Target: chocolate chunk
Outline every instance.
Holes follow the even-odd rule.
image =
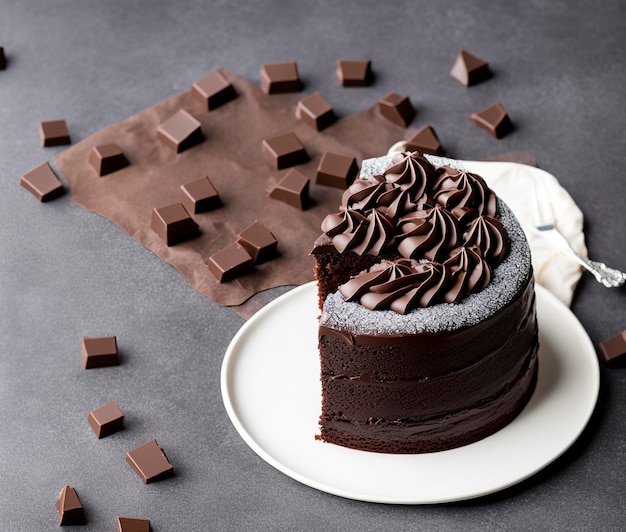
[[[98,439],[105,437],[123,429],[124,415],[116,401],[112,401],[92,411],[88,415],[88,421]]]
[[[476,84],[490,78],[492,74],[489,68],[488,63],[478,58],[465,50],[461,50],[458,55],[454,64],[450,72],[451,76],[462,84],[468,87]]]
[[[261,73],[261,86],[264,92],[268,94],[272,94],[294,92],[298,92],[302,90],[302,85],[299,76],[296,62],[287,62],[283,63],[267,64],[262,66]]]
[[[86,523],[84,508],[77,494],[75,488],[66,485],[61,491],[55,504],[59,519],[59,526],[76,525],[82,525]]]
[[[119,146],[113,142],[108,144],[95,146],[90,153],[88,161],[92,167],[96,170],[97,174],[101,177],[117,171],[129,165],[129,162]]]
[[[269,193],[269,197],[275,199],[282,201],[301,210],[305,210],[310,205],[309,192],[310,181],[306,176],[296,169],[291,169],[274,187]]]
[[[174,467],[169,461],[165,453],[158,443],[156,439],[154,439],[130,451],[126,455],[126,461],[136,472],[143,480],[146,484],[150,482],[156,481],[171,475],[173,472]]]
[[[437,135],[433,128],[429,125],[426,125],[417,132],[406,141],[406,149],[410,151],[415,151],[423,153],[439,155],[444,153],[444,152]]]
[[[348,156],[327,152],[323,156],[317,169],[316,176],[316,184],[337,188],[344,190],[350,186],[358,174],[359,169],[355,158]]]
[[[312,127],[320,131],[332,124],[336,119],[333,108],[323,97],[318,91],[299,101],[296,108],[296,117]]]
[[[308,156],[304,147],[294,133],[289,133],[283,134],[264,140],[262,146],[263,150],[263,154],[270,164],[277,170],[303,163],[308,162]]]
[[[169,246],[175,245],[198,235],[199,230],[199,226],[191,217],[185,208],[182,203],[175,203],[170,205],[154,209],[152,213],[151,224],[151,229]]]
[[[232,84],[226,80],[222,74],[218,71],[214,70],[193,84],[191,88],[192,95],[200,102],[207,111],[211,111],[224,104],[234,99],[237,95]]]
[[[626,329],[619,334],[604,341],[600,342],[600,346],[601,352],[604,362],[609,363],[613,363],[618,361],[623,361],[626,356]]]
[[[201,127],[201,123],[185,110],[180,109],[173,115],[158,127],[157,134],[157,138],[173,149],[177,154],[196,145],[204,140],[204,138]]]
[[[64,190],[63,185],[47,162],[46,162],[21,177],[19,184],[33,194],[39,201],[43,202],[51,200],[63,194]]]
[[[118,517],[118,523],[117,532],[150,532],[150,520],[124,517]]]
[[[380,113],[387,119],[400,126],[406,128],[412,121],[416,113],[414,108],[408,96],[401,96],[394,92],[393,91],[377,102]]]
[[[67,126],[65,120],[56,120],[54,121],[45,121],[40,123],[40,132],[43,146],[47,147],[63,145],[69,145],[71,142]]]
[[[251,256],[255,264],[259,264],[267,261],[275,257],[278,243],[275,237],[264,225],[256,220],[254,223],[239,233],[237,238],[238,242]]]
[[[208,267],[212,274],[217,278],[219,282],[227,282],[240,275],[251,272],[254,268],[254,263],[253,259],[246,249],[242,247],[239,243],[234,242],[213,255],[208,259]]]
[[[362,87],[370,85],[373,81],[373,77],[371,67],[371,61],[367,60],[339,60],[336,71],[337,78],[343,87]]]
[[[0,47],[0,70],[5,70],[6,66],[6,60],[4,52],[4,49],[1,45]]]
[[[181,186],[181,202],[188,212],[194,214],[202,213],[221,206],[221,201],[216,190],[208,177],[203,177],[199,179],[185,184]]]
[[[117,344],[115,335],[105,337],[82,337],[82,368],[87,369],[119,365]]]
[[[508,115],[503,107],[499,103],[495,103],[490,106],[478,112],[472,114],[469,118],[470,121],[496,138],[500,138],[510,132],[513,128],[513,126]]]

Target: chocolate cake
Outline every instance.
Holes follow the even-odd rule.
[[[340,212],[326,217],[313,251],[320,306],[319,347],[321,365],[322,403],[319,439],[355,449],[388,453],[420,453],[441,451],[472,443],[501,429],[521,412],[535,389],[538,344],[533,277],[528,243],[513,213],[477,175],[446,166],[436,168],[417,152],[365,161],[360,176],[344,194]]]

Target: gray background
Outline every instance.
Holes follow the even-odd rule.
[[[1,0],[0,38],[10,65],[0,73],[0,401],[0,531],[26,531],[56,529],[55,498],[65,483],[76,487],[87,510],[90,530],[114,530],[117,515],[151,518],[154,530],[387,530],[616,529],[624,526],[626,369],[602,368],[601,399],[588,430],[564,457],[521,485],[479,500],[438,506],[389,506],[345,500],[301,485],[268,466],[246,446],[227,419],[218,386],[223,351],[244,320],[195,292],[178,273],[107,220],[75,206],[69,195],[42,205],[19,186],[19,177],[63,149],[40,147],[38,122],[65,117],[74,142],[184,89],[213,68],[224,67],[255,81],[262,63],[297,60],[308,93],[319,89],[342,115],[364,109],[391,90],[409,95],[419,111],[413,126],[432,123],[446,148],[458,158],[476,159],[516,150],[534,153],[541,167],[556,175],[584,211],[590,255],[626,271],[624,154],[626,13],[624,0],[596,2],[397,2],[386,8],[382,2],[221,2]],[[607,290],[585,275],[572,308],[596,343],[626,328],[626,290]],[[177,468],[175,478],[145,486],[124,461],[126,451],[156,436]],[[123,365],[89,372],[80,369],[80,336],[117,334]],[[490,62],[496,77],[467,91],[447,75],[459,49],[463,47]],[[517,130],[498,142],[469,123],[466,115],[500,100],[516,124]],[[86,422],[88,411],[115,398],[126,413],[127,430],[97,441]],[[368,89],[341,89],[334,78],[335,61],[341,58],[370,58],[378,78]]]

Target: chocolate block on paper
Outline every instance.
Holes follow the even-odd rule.
[[[461,50],[458,55],[450,72],[451,76],[462,84],[468,87],[489,79],[492,75],[487,62],[482,60],[465,50]]]
[[[192,95],[201,103],[205,110],[211,111],[232,100],[237,96],[236,92],[232,84],[226,80],[222,74],[218,71],[214,70],[193,84],[191,88]]]
[[[205,176],[197,180],[181,185],[181,202],[187,211],[192,214],[196,214],[208,211],[221,206],[221,201],[217,192],[209,178]]]
[[[116,336],[108,336],[104,337],[82,337],[82,368],[87,369],[98,368],[118,365],[119,362]]]
[[[310,204],[309,192],[310,180],[298,170],[294,168],[289,171],[272,189],[269,194],[269,197],[283,202],[293,206],[301,210],[305,210]]]
[[[263,140],[262,146],[263,154],[267,161],[277,170],[304,163],[308,161],[308,156],[306,150],[297,137],[293,132],[290,132],[267,139]]]
[[[117,532],[150,532],[151,529],[150,524],[150,520],[146,519],[142,519],[123,517],[118,517],[118,523]]]
[[[416,113],[414,108],[408,96],[402,96],[394,92],[393,91],[377,102],[378,108],[382,116],[388,120],[402,127],[408,127]]]
[[[266,64],[262,66],[260,75],[261,81],[261,87],[266,94],[273,94],[293,92],[298,92],[302,90],[302,84],[299,77],[296,62],[286,62],[284,63]]]
[[[251,272],[254,268],[254,263],[253,259],[246,249],[237,242],[233,242],[210,257],[207,264],[208,268],[220,283],[227,282],[241,275]]]
[[[370,85],[373,81],[373,77],[371,67],[371,61],[367,60],[338,60],[336,74],[339,81],[343,87],[362,87]]]
[[[116,401],[112,401],[92,411],[88,415],[88,421],[98,439],[102,438],[119,431],[123,429],[124,415]]]
[[[84,508],[79,498],[75,488],[66,485],[61,491],[55,504],[59,520],[59,526],[82,525],[86,523]]]
[[[117,171],[129,165],[129,162],[120,147],[115,143],[106,144],[95,146],[90,153],[88,161],[100,177],[104,176]]]
[[[126,461],[142,479],[146,484],[170,476],[173,472],[174,467],[169,461],[165,453],[158,443],[156,439],[154,439],[130,451],[126,455]]]
[[[440,155],[444,153],[444,151],[437,135],[434,129],[429,125],[425,125],[406,141],[406,149],[410,151],[416,151],[423,154],[429,154]]]
[[[168,246],[172,246],[194,237],[199,233],[199,226],[191,217],[185,208],[182,203],[175,203],[166,206],[154,209],[152,213],[151,224],[151,228]]]
[[[317,169],[316,176],[316,184],[337,188],[345,190],[352,184],[358,173],[359,169],[355,158],[344,155],[326,152],[323,156]]]
[[[604,341],[600,342],[600,348],[603,359],[605,363],[614,363],[618,361],[622,362],[622,361],[626,360],[626,329],[619,334]]]
[[[6,60],[4,52],[4,49],[1,45],[0,47],[0,70],[5,70],[6,66]]]
[[[47,162],[46,162],[21,177],[20,181],[20,185],[26,189],[40,201],[45,202],[53,199],[63,194],[64,190],[63,185]]]
[[[500,138],[513,130],[513,125],[507,113],[500,103],[495,103],[490,106],[478,112],[474,113],[469,116],[469,120],[477,126],[496,138]]]
[[[332,107],[323,97],[318,91],[299,101],[296,108],[296,117],[310,126],[320,131],[326,128],[336,120],[336,116]]]
[[[278,243],[275,237],[264,225],[256,221],[237,235],[237,240],[240,245],[245,248],[252,258],[255,264],[259,264],[268,261],[276,256]]]
[[[180,109],[157,128],[157,138],[176,152],[180,153],[196,145],[204,140],[200,122],[196,119],[184,109]]]
[[[40,122],[40,133],[43,147],[47,147],[71,144],[71,141],[65,120],[55,120],[53,121],[46,121]]]

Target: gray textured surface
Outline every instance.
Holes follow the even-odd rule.
[[[69,195],[43,206],[18,185],[20,176],[63,148],[40,148],[38,121],[65,118],[74,141],[182,90],[216,66],[256,80],[261,63],[297,60],[308,91],[319,90],[344,114],[368,107],[391,90],[410,96],[419,111],[413,125],[433,124],[447,150],[460,159],[477,159],[516,149],[534,154],[542,167],[557,176],[585,213],[590,256],[626,270],[624,152],[626,5],[622,0],[595,2],[398,2],[391,9],[380,2],[316,2],[297,8],[293,2],[217,2],[0,0],[0,39],[10,64],[0,75],[0,256],[0,396],[0,531],[26,531],[56,529],[55,498],[65,483],[76,487],[88,513],[88,530],[114,530],[117,515],[151,518],[155,532],[177,530],[599,530],[622,529],[626,429],[626,370],[604,370],[600,405],[585,436],[560,460],[523,484],[486,499],[442,506],[400,507],[355,502],[315,491],[275,471],[248,449],[228,420],[220,399],[219,374],[222,355],[243,320],[194,292],[178,273],[107,220],[76,207]],[[595,343],[626,328],[626,291],[606,289],[585,276],[572,307]],[[124,452],[156,436],[177,468],[175,478],[145,486],[124,461]],[[79,369],[81,335],[117,334],[122,356],[121,367],[87,371]],[[490,62],[496,77],[467,91],[447,75],[461,46]],[[466,116],[498,99],[518,128],[499,142],[471,125]],[[86,423],[88,411],[115,398],[126,414],[127,430],[97,441]],[[341,89],[333,76],[338,58],[371,58],[377,79],[368,89]]]

